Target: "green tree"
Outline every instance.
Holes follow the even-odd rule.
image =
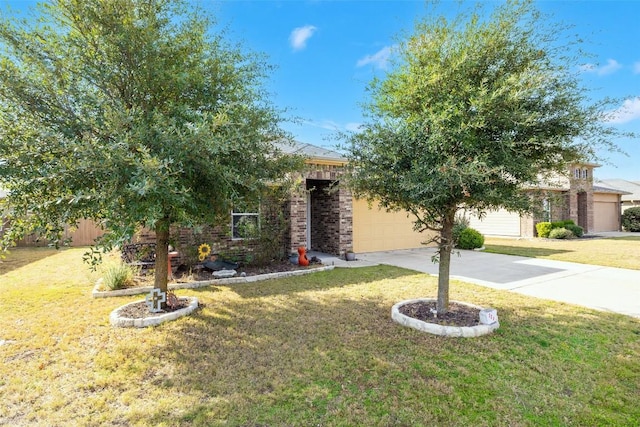
[[[398,44],[392,68],[384,78],[373,79],[369,87],[370,98],[365,106],[366,122],[357,133],[344,135],[345,148],[352,167],[350,181],[356,195],[377,201],[388,210],[406,210],[415,216],[415,227],[417,231],[433,230],[438,248],[439,270],[437,312],[448,311],[450,259],[453,245],[452,230],[456,213],[463,207],[479,215],[492,208],[503,207],[511,211],[524,213],[533,210],[535,201],[526,190],[551,173],[564,173],[568,162],[594,158],[597,147],[611,147],[608,139],[618,133],[603,123],[602,115],[611,104],[607,101],[591,102],[579,80],[580,41],[564,37],[565,32],[537,12],[531,1],[509,1],[496,7],[488,17],[478,8],[460,14],[452,20],[433,14],[416,24],[414,32]]]
[[[279,127],[283,113],[271,105],[261,83],[272,70],[260,55],[245,52],[225,41],[220,33],[213,33],[213,18],[179,0],[57,0],[38,6],[38,20],[20,20],[15,17],[0,18],[0,186],[9,191],[5,204],[12,225],[3,238],[5,244],[35,230],[51,240],[59,239],[63,225],[86,217],[98,221],[108,231],[96,247],[107,250],[130,239],[139,226],[154,230],[157,237],[155,287],[167,291],[167,251],[170,225],[214,224],[223,215],[227,221],[233,203],[256,198],[266,182],[274,182],[297,163],[294,158],[281,155],[274,143],[286,137]],[[99,251],[94,248],[93,257],[99,257]]]

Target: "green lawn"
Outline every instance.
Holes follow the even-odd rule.
[[[81,263],[82,249],[59,251],[17,249],[0,267],[0,340],[11,340],[0,348],[0,425],[65,425],[340,426],[593,426],[597,425],[636,426],[640,417],[640,320],[632,318],[518,295],[453,281],[451,298],[497,308],[502,327],[493,335],[472,339],[436,337],[397,325],[390,318],[391,305],[403,299],[436,295],[436,280],[429,276],[386,266],[358,269],[340,269],[302,277],[178,292],[182,295],[196,295],[204,306],[190,316],[149,329],[113,329],[107,321],[111,310],[141,297],[91,299],[90,294],[95,278]]]
[[[538,239],[527,239],[519,240],[513,239],[485,238],[486,252],[523,256],[581,263],[631,269],[640,269],[640,236],[627,236],[629,237],[580,239],[566,240]]]

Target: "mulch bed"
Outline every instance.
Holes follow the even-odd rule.
[[[138,319],[156,316],[175,311],[188,307],[189,303],[188,299],[184,298],[178,298],[178,304],[172,307],[167,306],[166,309],[159,312],[150,312],[149,308],[145,300],[137,303],[131,304],[121,308],[118,312],[121,317]]]
[[[308,267],[303,267],[287,261],[282,262],[274,263],[264,266],[241,266],[236,270],[239,276],[244,274],[246,276],[251,276],[271,273],[292,271],[311,268],[320,266],[322,264],[312,264]],[[179,282],[184,278],[188,280],[204,281],[214,279],[212,271],[202,268],[200,269],[192,270],[191,272],[179,269],[174,275],[175,280]]]
[[[323,266],[321,263],[313,263],[306,267],[299,266],[288,261],[283,261],[264,266],[241,266],[236,270],[238,274],[234,277],[243,276],[252,276],[271,273],[301,270]],[[199,281],[207,281],[215,279],[212,271],[198,266],[190,270],[184,266],[180,266],[173,274],[173,281],[180,283]],[[135,278],[135,287],[148,286],[153,285],[154,275],[152,268],[147,270],[142,270],[139,275]]]
[[[430,323],[446,326],[450,326],[469,327],[479,325],[479,309],[460,304],[454,302],[450,302],[448,311],[443,315],[436,316],[434,312],[436,308],[436,301],[422,301],[403,305],[399,310],[400,313],[410,317]]]

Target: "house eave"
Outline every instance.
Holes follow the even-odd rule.
[[[347,163],[347,161],[343,161],[335,159],[312,157],[314,158],[309,158],[305,160],[305,164],[311,165],[332,166],[345,166]]]

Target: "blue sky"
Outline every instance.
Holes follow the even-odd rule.
[[[266,53],[269,62],[278,66],[267,83],[275,104],[302,119],[301,124],[285,126],[297,140],[331,148],[337,143],[330,138],[336,131],[354,129],[363,121],[360,104],[366,100],[365,86],[375,76],[383,76],[387,70],[389,50],[403,31],[412,31],[415,20],[425,16],[427,10],[423,0],[369,1],[270,0],[254,1],[233,1],[193,0],[215,16],[220,28],[225,28],[227,37],[253,51]],[[593,56],[584,59],[581,76],[586,86],[593,89],[593,98],[607,96],[621,98],[614,125],[622,130],[640,133],[640,11],[640,0],[614,1],[557,1],[547,0],[536,3],[540,10],[551,15],[553,20],[574,26],[572,31],[585,40],[583,48]],[[602,167],[596,170],[596,177],[640,180],[640,139],[614,141],[628,156],[603,151]],[[29,0],[0,0],[0,4],[22,9],[34,4]],[[442,1],[440,10],[452,16],[458,6],[458,2]]]
[[[266,53],[272,63],[278,66],[269,83],[276,105],[289,108],[304,120],[302,124],[287,126],[297,139],[304,142],[331,147],[336,143],[329,138],[338,130],[353,129],[363,121],[360,105],[366,98],[365,86],[375,76],[385,76],[389,49],[403,31],[412,31],[415,20],[425,16],[427,10],[423,1],[245,1],[201,2],[217,16],[220,24],[229,28],[229,37],[243,42],[246,47]],[[617,114],[616,128],[640,133],[640,24],[640,0],[625,1],[541,1],[536,4],[540,10],[551,15],[554,21],[572,25],[572,31],[585,40],[583,48],[593,56],[584,59],[582,76],[587,87],[594,89],[593,98],[607,96],[621,98],[619,108],[627,107],[626,112]],[[601,153],[612,165],[603,161],[596,173],[597,178],[616,178],[640,180],[640,139],[614,141],[628,156],[606,152]],[[444,1],[440,9],[446,14],[455,13],[458,3]]]

